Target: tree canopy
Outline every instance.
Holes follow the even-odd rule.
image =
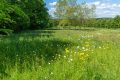
[[[47,27],[49,22],[49,15],[47,11],[47,8],[45,6],[44,0],[0,0],[0,29],[10,29],[14,31],[20,31],[26,29],[39,29]]]
[[[80,4],[77,3],[77,0],[58,0],[58,1],[55,7],[56,7],[56,9],[55,13],[54,13],[56,18],[61,19],[60,24],[65,24],[70,25],[68,24],[73,25],[77,25],[74,23],[79,22],[77,23],[81,22],[86,19],[93,18],[95,15],[95,5],[91,5],[91,6],[88,5],[84,2]],[[65,21],[62,21],[63,20]]]

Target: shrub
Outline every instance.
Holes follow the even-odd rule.
[[[8,35],[12,34],[13,30],[7,29],[0,29],[0,35]]]

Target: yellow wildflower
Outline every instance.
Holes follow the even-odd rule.
[[[69,53],[69,52],[68,48],[65,48],[65,52],[68,53]]]
[[[79,54],[80,60],[85,60],[89,55],[85,53],[81,53]]]
[[[80,56],[84,56],[86,54],[84,53],[80,53]]]

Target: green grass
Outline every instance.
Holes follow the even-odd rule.
[[[12,34],[14,35],[8,36],[0,37],[0,80],[120,80],[120,67],[120,31],[119,29],[115,30],[111,29],[82,29],[80,30],[45,30],[29,31],[17,34]]]

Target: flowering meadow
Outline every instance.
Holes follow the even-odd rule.
[[[14,34],[9,36],[4,36],[0,37],[0,80],[120,80],[120,31],[118,28],[117,30],[111,29],[83,29],[79,30],[40,30],[23,32],[18,34]]]

